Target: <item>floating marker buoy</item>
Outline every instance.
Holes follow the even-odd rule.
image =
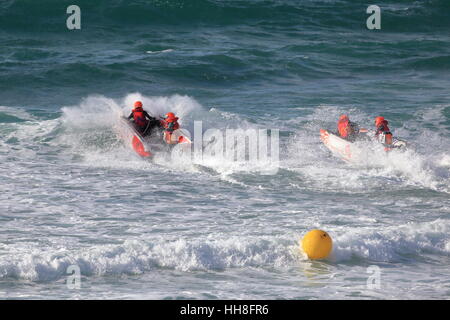
[[[303,237],[301,245],[304,251],[310,259],[323,259],[327,257],[330,253],[332,249],[332,240],[328,233],[324,231],[315,229],[310,231]]]

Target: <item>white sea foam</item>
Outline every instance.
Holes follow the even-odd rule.
[[[412,255],[415,256],[423,254],[435,254],[449,256],[450,253],[448,244],[450,240],[449,234],[450,230],[450,221],[446,219],[437,219],[437,220],[425,223],[413,223],[391,226],[387,226],[381,229],[377,228],[372,228],[356,230],[350,230],[338,236],[334,239],[335,245],[331,259],[333,261],[342,262],[350,259],[354,257],[370,261],[383,262],[398,262]]]
[[[187,272],[203,270],[221,270],[237,268],[288,269],[307,262],[293,234],[282,236],[263,237],[233,236],[229,237],[213,236],[199,240],[185,239],[169,241],[159,238],[151,240],[127,240],[121,245],[107,245],[75,250],[69,250],[65,248],[14,247],[14,255],[11,248],[2,247],[0,259],[0,277],[5,278],[11,277],[37,281],[52,281],[65,276],[69,265],[79,265],[84,276],[98,275],[139,274],[156,269],[172,269]],[[333,252],[327,260],[331,263],[341,263],[355,258],[362,259],[367,263],[380,262],[399,262],[418,255],[433,254],[450,256],[450,241],[449,237],[450,225],[448,220],[439,219],[428,223],[413,223],[387,227],[380,230],[374,228],[358,230],[334,231],[329,232],[333,239]]]

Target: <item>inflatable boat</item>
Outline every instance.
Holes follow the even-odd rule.
[[[333,154],[342,159],[349,162],[357,161],[368,155],[369,149],[366,147],[373,142],[372,145],[379,145],[384,149],[385,153],[395,149],[405,150],[408,144],[404,140],[393,138],[391,144],[387,144],[383,143],[383,137],[375,138],[375,134],[371,132],[363,133],[360,134],[359,138],[354,141],[350,141],[340,137],[335,133],[330,132],[324,129],[320,129],[320,138],[323,143]]]
[[[181,144],[190,145],[191,143],[189,132],[183,129],[177,129],[170,134],[162,130],[157,130],[145,136],[140,133],[135,127],[133,122],[124,117],[120,117],[119,122],[116,128],[119,135],[126,145],[133,149],[138,155],[144,158],[150,158],[159,152],[169,151],[174,145]]]

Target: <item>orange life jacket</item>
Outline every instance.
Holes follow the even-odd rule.
[[[338,126],[337,124],[338,130],[338,132],[341,137],[346,138],[348,137],[350,133],[350,129],[349,120],[348,118],[343,118],[338,121]]]
[[[133,110],[133,115],[134,121],[136,125],[142,128],[145,128],[147,125],[148,121],[145,116],[144,111],[142,107],[138,107],[134,109]]]

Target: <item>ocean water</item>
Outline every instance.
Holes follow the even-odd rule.
[[[346,0],[270,0],[76,1],[82,11],[81,30],[66,29],[66,9],[73,1],[57,0],[5,0],[0,2],[0,298],[53,299],[449,299],[450,295],[450,2],[446,0],[401,1],[381,1],[381,30],[366,29],[367,7],[374,3]],[[161,156],[150,162],[139,158],[119,137],[115,129],[119,113],[127,114],[136,99],[141,99],[147,111],[158,116],[172,110],[180,116],[182,126],[193,133],[194,121],[203,121],[203,129],[250,128],[280,129],[280,157],[275,175],[262,174],[258,165],[212,158],[196,163]],[[339,114],[347,113],[362,126],[371,127],[374,116],[385,115],[394,134],[410,142],[407,152],[369,155],[364,163],[348,164],[336,158],[320,143],[319,128],[334,129]],[[335,245],[329,259],[310,262],[299,249],[299,240],[308,230],[318,228],[328,231]],[[67,287],[70,266],[77,266],[81,274],[80,289]],[[372,270],[378,270],[379,286],[368,287]]]

